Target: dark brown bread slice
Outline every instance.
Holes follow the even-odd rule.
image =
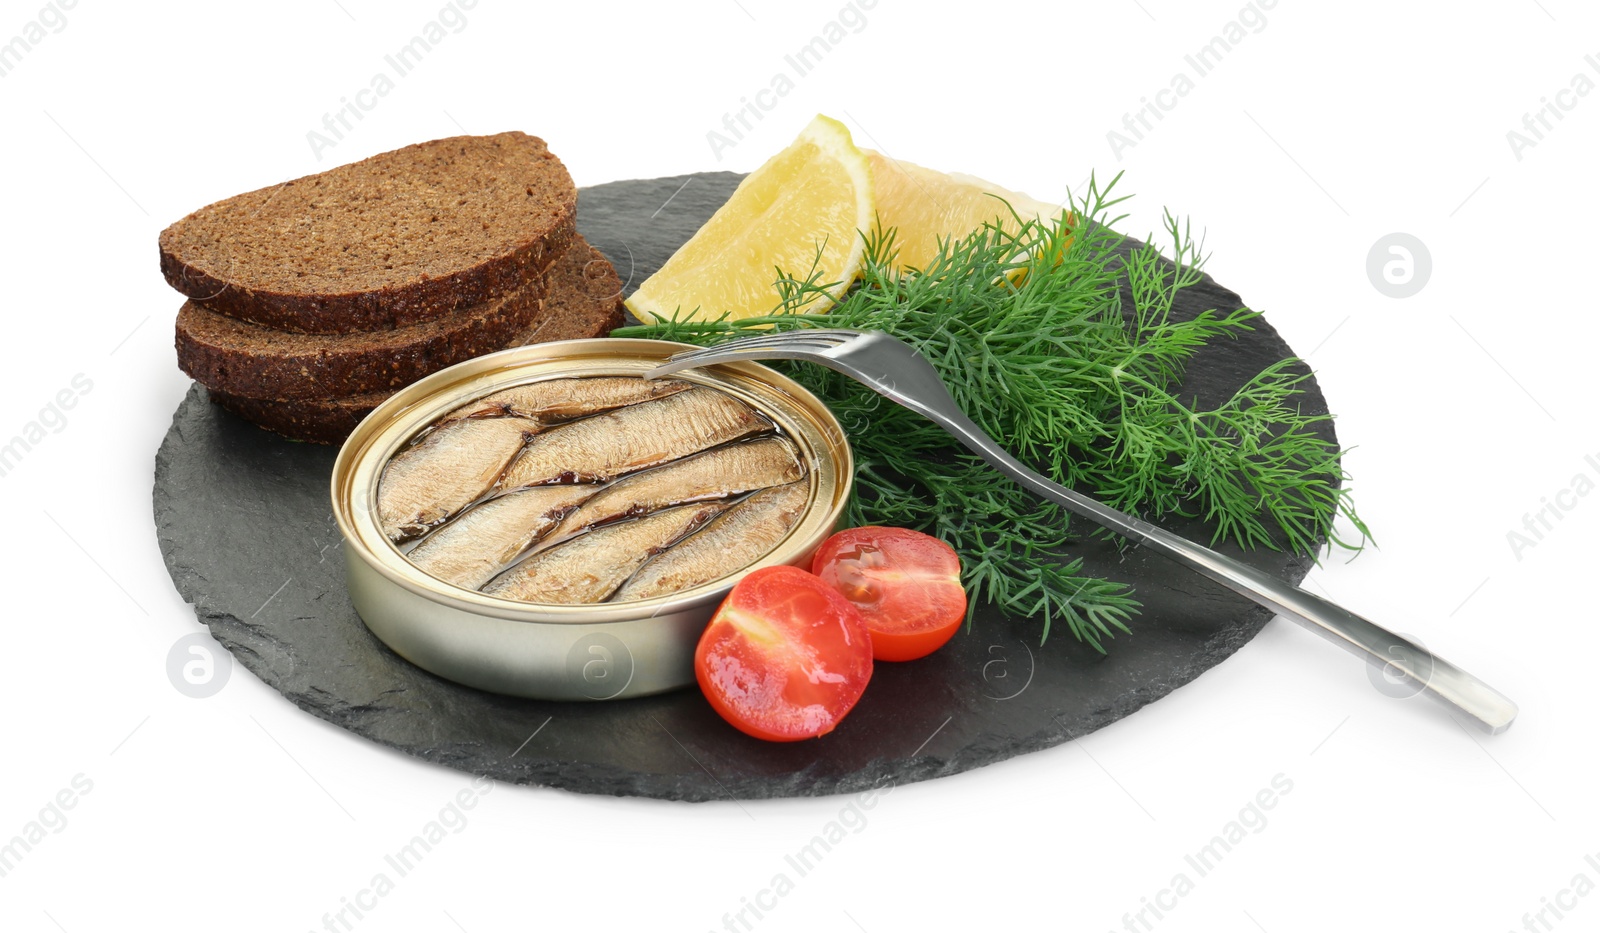
[[[532,324],[508,343],[508,347],[560,340],[604,336],[623,323],[622,283],[614,267],[603,254],[578,235],[571,247],[557,260],[548,274],[548,286],[542,312]]]
[[[621,296],[622,284],[611,264],[599,253],[579,238],[551,270],[544,310],[533,324],[506,345],[512,347],[536,342],[604,336],[622,323]],[[393,393],[386,391],[329,399],[285,400],[250,399],[210,390],[211,398],[221,406],[271,431],[294,439],[329,444],[340,444],[361,420]]]
[[[180,310],[175,327],[179,367],[208,388],[247,398],[308,399],[337,397],[400,388],[446,366],[504,347],[511,338],[527,329],[539,316],[546,278],[542,275],[508,295],[427,322],[397,329],[336,335],[312,335],[286,332],[216,314],[190,300]]]
[[[324,172],[228,198],[196,211],[165,229],[159,237],[161,270],[172,287],[218,313],[282,329],[308,333],[345,333],[408,326],[503,295],[546,270],[575,236],[576,189],[564,166],[538,137],[510,131],[492,136],[463,136],[417,144]]]
[[[366,415],[388,398],[391,393],[379,392],[328,400],[258,400],[229,395],[212,389],[207,389],[210,399],[219,406],[258,426],[293,440],[335,445],[342,443]]]

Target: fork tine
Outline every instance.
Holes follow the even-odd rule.
[[[818,329],[814,331],[794,331],[735,339],[710,347],[680,352],[671,356],[644,374],[646,378],[658,378],[693,367],[731,361],[787,358],[794,359],[808,358],[823,361],[829,353],[848,344],[859,333],[850,331]]]
[[[801,329],[765,334],[757,334],[724,342],[705,349],[736,348],[752,345],[767,345],[775,343],[787,344],[793,342],[814,342],[838,345],[856,337],[858,332],[839,329]]]
[[[675,362],[720,352],[737,351],[753,347],[811,345],[824,349],[840,345],[857,336],[859,332],[834,329],[805,330],[797,330],[738,338],[708,347],[685,351],[672,355],[669,359]]]

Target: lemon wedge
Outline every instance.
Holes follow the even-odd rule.
[[[925,268],[938,255],[940,239],[957,240],[980,228],[983,224],[999,221],[1002,228],[1014,233],[1021,227],[1012,210],[1023,219],[1038,219],[1049,227],[1061,218],[1063,208],[969,175],[945,173],[888,157],[874,150],[863,150],[871,164],[878,225],[883,229],[895,228],[896,269]]]
[[[874,214],[872,177],[867,158],[853,143],[848,129],[838,121],[819,115],[803,130],[795,141],[745,178],[725,204],[681,248],[624,303],[639,320],[713,321],[725,314],[736,320],[775,312],[782,301],[775,284],[780,272],[803,280],[815,270],[835,300],[858,275],[864,248],[862,231],[870,230]],[[831,302],[819,295],[800,311],[818,311]]]

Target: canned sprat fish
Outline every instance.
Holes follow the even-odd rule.
[[[752,568],[786,563],[802,565],[833,529],[849,493],[853,465],[842,432],[825,405],[796,384],[758,363],[725,364],[650,382],[641,374],[684,346],[660,341],[597,339],[534,345],[475,359],[430,376],[397,394],[366,419],[342,448],[333,476],[333,509],[345,538],[350,598],[370,629],[401,656],[441,676],[495,692],[551,699],[607,699],[659,692],[693,682],[693,649],[704,624],[733,583]]]

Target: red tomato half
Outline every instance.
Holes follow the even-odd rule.
[[[793,741],[822,735],[832,730],[859,700],[872,672],[872,646],[857,609],[836,590],[801,568],[778,566],[753,571],[735,585],[706,628],[698,644],[695,661],[697,679],[706,697],[724,719],[750,736],[775,741]]]
[[[947,643],[966,617],[967,596],[960,580],[960,561],[953,548],[937,538],[909,529],[871,526],[840,531],[824,542],[813,559],[813,573],[839,590],[860,611],[871,637],[875,660],[900,661],[921,658]]]

